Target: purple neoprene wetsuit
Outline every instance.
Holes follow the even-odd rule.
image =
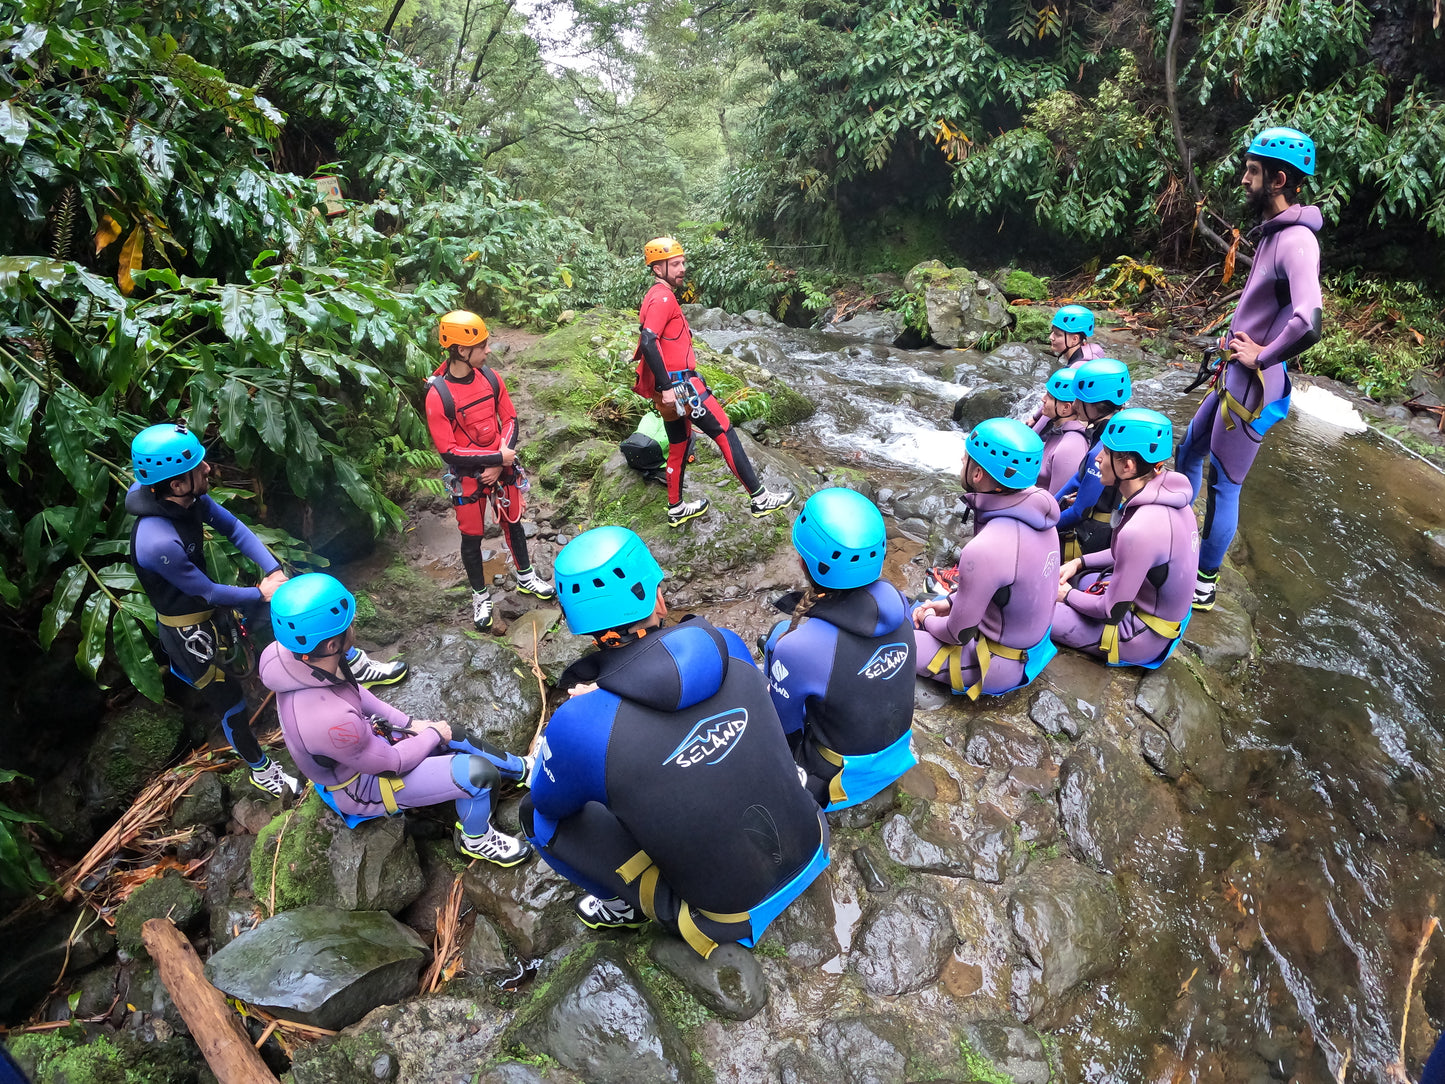
[[[1199,540],[1187,479],[1177,472],[1165,471],[1153,478],[1125,504],[1109,550],[1084,555],[1079,583],[1084,589],[1074,589],[1054,607],[1052,636],[1056,643],[1102,655],[1099,645],[1107,619],[1122,614],[1119,624],[1119,659],[1121,663],[1148,664],[1156,659],[1172,642],[1146,626],[1133,611],[1132,606],[1166,621],[1183,621],[1190,611],[1198,565]],[[1086,589],[1099,581],[1108,584],[1100,594]]]
[[[1101,345],[1094,343],[1084,343],[1077,347],[1075,353],[1065,364],[1067,368],[1075,369],[1081,366],[1084,362],[1101,358],[1108,356]]]
[[[1034,430],[1042,437],[1044,444],[1041,469],[1036,485],[1040,488],[1052,493],[1076,476],[1089,447],[1085,422],[1072,418],[1060,421],[1043,418]]]
[[[930,615],[914,633],[918,674],[949,681],[946,668],[934,676],[926,670],[941,648],[961,643],[964,684],[972,685],[979,680],[976,647],[977,633],[1009,648],[1030,649],[1048,635],[1058,583],[1059,540],[1054,526],[1059,514],[1057,503],[1050,493],[1035,487],[1015,493],[1001,494],[967,493],[964,498],[976,513],[976,534],[961,550],[958,566],[958,587],[950,597],[951,608],[947,615]],[[982,690],[993,695],[1017,687],[1025,680],[1024,663],[995,654]]]
[[[1269,427],[1283,417],[1288,405],[1289,381],[1284,363],[1320,339],[1322,315],[1322,298],[1319,277],[1320,255],[1316,234],[1323,224],[1318,207],[1295,204],[1256,229],[1259,245],[1230,327],[1222,342],[1241,332],[1263,345],[1256,372],[1235,361],[1226,363],[1218,381],[1205,397],[1179,445],[1175,467],[1186,476],[1196,497],[1200,488],[1206,459],[1210,465],[1209,493],[1199,567],[1211,571],[1218,568],[1234,536],[1238,518],[1238,493]],[[1227,391],[1248,412],[1261,412],[1253,422],[1221,409],[1222,391]]]

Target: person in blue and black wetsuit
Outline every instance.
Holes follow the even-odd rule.
[[[679,935],[706,958],[720,942],[754,943],[768,925],[828,864],[826,819],[802,785],[762,675],[739,636],[696,617],[663,628],[662,570],[639,537],[619,526],[588,530],[565,546],[554,562],[555,580],[564,615],[573,633],[593,635],[601,650],[574,663],[561,679],[573,696],[554,713],[545,732],[521,812],[522,827],[549,865],[589,893],[576,904],[583,923],[593,928],[637,927],[652,919]]]
[[[226,739],[250,767],[252,783],[274,796],[300,791],[298,782],[262,751],[248,724],[241,678],[251,662],[234,613],[268,600],[286,577],[277,559],[252,531],[208,495],[210,470],[201,441],[183,425],[163,423],[143,429],[131,442],[132,467],[137,480],[126,493],[125,512],[138,517],[131,532],[131,557],[140,583],[156,611],[159,641],[175,676],[198,690],[220,717]],[[207,568],[203,547],[206,526],[228,539],[246,559],[256,565],[264,576],[257,587],[239,587],[214,582]],[[347,659],[353,673],[363,685],[387,684],[404,678],[407,668],[403,663],[377,663],[355,647]]]
[[[830,487],[812,495],[794,522],[791,536],[810,585],[809,590],[784,596],[776,605],[794,616],[775,625],[764,646],[764,667],[772,697],[798,764],[807,772],[809,792],[827,809],[842,809],[872,797],[917,763],[910,742],[913,705],[914,638],[908,603],[894,585],[880,578],[886,553],[886,530],[882,515],[870,500],[851,490]]]
[[[1085,554],[1108,549],[1112,530],[1111,521],[1118,504],[1118,490],[1104,485],[1097,461],[1102,444],[1101,436],[1110,418],[1127,403],[1133,391],[1128,367],[1117,359],[1099,358],[1085,362],[1075,370],[1076,416],[1087,423],[1090,447],[1075,475],[1053,492],[1062,510],[1057,524],[1064,561],[1075,559]]]

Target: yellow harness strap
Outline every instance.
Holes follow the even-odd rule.
[[[949,670],[950,685],[955,692],[964,692],[961,670],[961,659],[962,649],[960,645],[942,645],[927,666],[928,673],[937,676],[946,664]]]
[[[847,795],[842,783],[842,774],[841,770],[830,780],[829,787],[830,804],[846,800]],[[823,759],[841,769],[844,765],[843,755],[815,743],[814,747]]]
[[[397,776],[379,775],[377,779],[379,786],[381,800],[388,815],[394,815],[398,813],[400,808],[396,800],[395,793],[404,788],[405,784]],[[361,776],[359,772],[348,779],[339,783],[325,786],[325,790],[329,792],[340,791],[351,785]]]
[[[642,910],[652,920],[657,921],[655,901],[656,888],[661,872],[647,853],[640,850],[615,870],[627,885],[640,878],[639,893]],[[703,933],[697,925],[690,905],[684,901],[680,904],[678,919],[679,931],[686,942],[706,960],[719,944]],[[698,908],[696,913],[719,923],[740,923],[750,921],[750,912],[732,913],[714,912]]]
[[[1220,413],[1228,431],[1236,428],[1235,416],[1250,424],[1260,417],[1265,406],[1264,379],[1262,370],[1254,369],[1253,371],[1260,385],[1261,392],[1260,405],[1252,411],[1245,408],[1221,383],[1220,400]]]
[[[1108,524],[1112,524],[1112,512],[1102,512],[1097,510],[1089,514],[1089,518],[1094,521]]]
[[[1168,621],[1146,612],[1131,604],[1130,609],[1146,627],[1169,640],[1177,639],[1181,633],[1181,623]],[[1115,664],[1119,663],[1119,639],[1118,622],[1105,624],[1099,645],[1100,650],[1106,652],[1108,663]]]
[[[200,624],[210,619],[214,613],[214,609],[209,609],[195,613],[180,615],[173,615],[157,614],[157,620],[160,624],[174,628],[182,628]]]
[[[946,645],[940,648],[927,667],[929,673],[938,674],[946,662],[949,668],[950,685],[955,693],[966,693],[975,702],[980,694],[994,655],[1016,661],[1027,661],[1027,650],[1009,647],[979,635],[975,641],[976,655],[980,670],[980,678],[974,685],[964,688],[961,670],[962,645]]]
[[[333,792],[342,790],[354,782],[359,778],[360,773],[357,773],[345,781],[331,785],[327,785],[324,789],[328,792]]]
[[[641,907],[649,919],[656,920],[655,898],[656,886],[661,873],[651,858],[645,851],[640,850],[615,870],[627,885],[640,878],[639,890]]]
[[[1062,557],[1064,563],[1081,558],[1083,555],[1081,547],[1075,535],[1070,531],[1062,540]]]

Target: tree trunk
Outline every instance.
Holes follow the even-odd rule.
[[[245,1032],[238,1018],[229,1008],[223,995],[205,979],[203,967],[192,946],[169,919],[149,919],[142,927],[142,937],[146,948],[156,963],[161,979],[220,1084],[278,1084]]]
[[[407,0],[396,0],[389,16],[381,32],[383,38],[389,38],[394,25],[399,15]]]

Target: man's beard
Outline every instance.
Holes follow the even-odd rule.
[[[1246,215],[1257,221],[1263,220],[1269,213],[1272,201],[1271,195],[1266,188],[1247,190],[1244,197],[1244,208]]]

